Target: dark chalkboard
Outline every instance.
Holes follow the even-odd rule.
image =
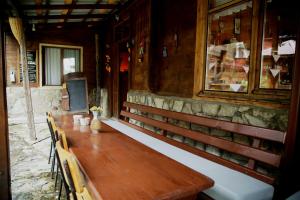
[[[66,81],[67,91],[68,89],[69,97],[70,111],[73,112],[88,112],[88,100],[87,87],[87,83],[86,78],[77,78],[75,79],[71,79]]]
[[[28,78],[30,83],[37,83],[37,74],[36,57],[36,51],[34,50],[27,50],[27,62],[28,74]],[[20,69],[20,82],[22,82],[23,78],[22,73],[22,69]]]

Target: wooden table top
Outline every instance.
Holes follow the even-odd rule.
[[[213,186],[214,182],[209,178],[157,152],[112,128],[102,122],[102,128],[100,133],[92,133],[88,126],[73,125],[72,119],[72,115],[63,115],[55,117],[55,123],[65,131],[71,152],[75,155],[84,174],[90,191],[95,199],[112,200],[121,200],[180,199],[186,199],[204,190]]]

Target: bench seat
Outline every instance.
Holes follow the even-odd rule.
[[[265,200],[273,198],[274,188],[273,186],[252,177],[211,161],[169,144],[165,142],[145,134],[118,121],[109,119],[102,122],[114,128],[122,133],[147,146],[184,165],[209,177],[213,179],[215,182],[214,186],[203,192],[214,199],[227,200]]]

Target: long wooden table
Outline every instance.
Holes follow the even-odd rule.
[[[73,125],[72,115],[55,116],[55,121],[56,125],[65,131],[71,152],[76,156],[78,163],[85,176],[88,188],[90,192],[95,199],[112,200],[147,200],[154,199],[158,200],[177,199],[195,199],[198,193],[213,186],[214,182],[209,178],[159,153],[121,133],[106,124],[102,123],[102,128],[100,133],[93,133],[88,126]]]

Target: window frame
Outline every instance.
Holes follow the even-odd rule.
[[[39,46],[39,60],[40,72],[39,83],[40,87],[56,87],[61,88],[63,83],[60,84],[62,85],[47,85],[43,84],[45,74],[44,70],[45,70],[44,62],[43,58],[44,58],[43,52],[43,48],[46,47],[58,48],[63,49],[75,49],[80,51],[80,72],[83,72],[83,47],[81,46],[66,45],[54,44],[44,43],[40,43]],[[61,76],[63,76],[63,69],[61,69]]]
[[[250,67],[248,77],[248,91],[244,93],[225,91],[217,91],[205,90],[206,68],[207,47],[208,27],[208,19],[210,13],[216,12],[241,3],[251,1],[249,0],[234,0],[211,9],[209,9],[209,0],[198,0],[197,9],[196,39],[195,57],[194,78],[194,85],[193,98],[219,98],[229,100],[252,101],[265,101],[279,103],[288,103],[291,95],[291,90],[271,89],[259,88],[261,56],[263,40],[264,17],[265,11],[264,9],[265,1],[257,0],[252,0],[252,25],[250,49]]]

